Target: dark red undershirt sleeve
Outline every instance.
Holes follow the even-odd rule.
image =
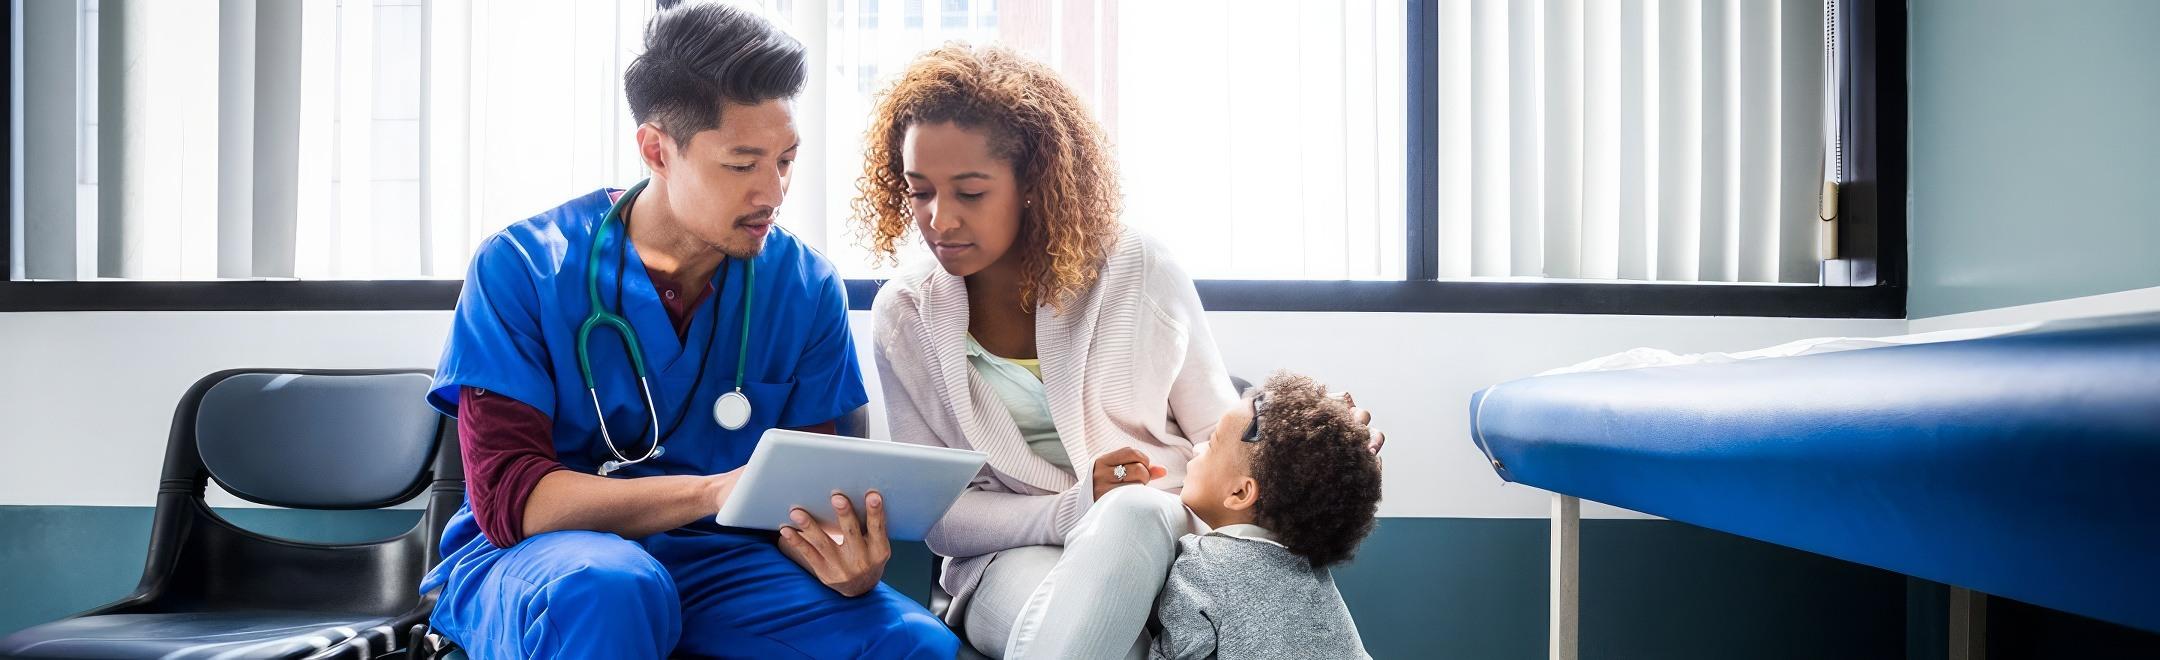
[[[536,408],[512,398],[478,388],[461,387],[458,418],[460,449],[464,462],[470,506],[481,531],[494,546],[507,548],[524,539],[523,519],[528,500],[542,477],[553,471],[566,469],[558,460],[552,441],[552,420]]]

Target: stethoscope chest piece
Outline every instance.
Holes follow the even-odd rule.
[[[713,408],[713,414],[716,421],[723,428],[731,431],[744,429],[752,413],[752,406],[747,396],[738,389],[723,394],[716,399]]]

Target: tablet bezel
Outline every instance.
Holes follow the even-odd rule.
[[[791,524],[786,517],[794,505],[803,507],[822,525],[831,526],[835,518],[828,499],[835,489],[843,490],[860,510],[865,492],[874,488],[884,494],[888,537],[894,540],[918,541],[944,515],[987,461],[987,455],[976,451],[839,436],[784,429],[770,429],[762,435],[739,480],[714,519],[718,524],[740,528],[772,530]],[[875,473],[828,476],[817,472],[837,465],[844,470],[874,467]]]

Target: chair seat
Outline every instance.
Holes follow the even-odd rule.
[[[26,629],[0,640],[0,657],[57,658],[169,658],[175,660],[198,658],[369,658],[389,650],[394,638],[390,618],[345,612],[243,611],[100,615],[68,619]]]

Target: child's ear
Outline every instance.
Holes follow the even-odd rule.
[[[1257,482],[1249,476],[1237,478],[1223,503],[1225,508],[1232,511],[1242,511],[1250,509],[1256,502],[1259,492],[1259,488]]]

